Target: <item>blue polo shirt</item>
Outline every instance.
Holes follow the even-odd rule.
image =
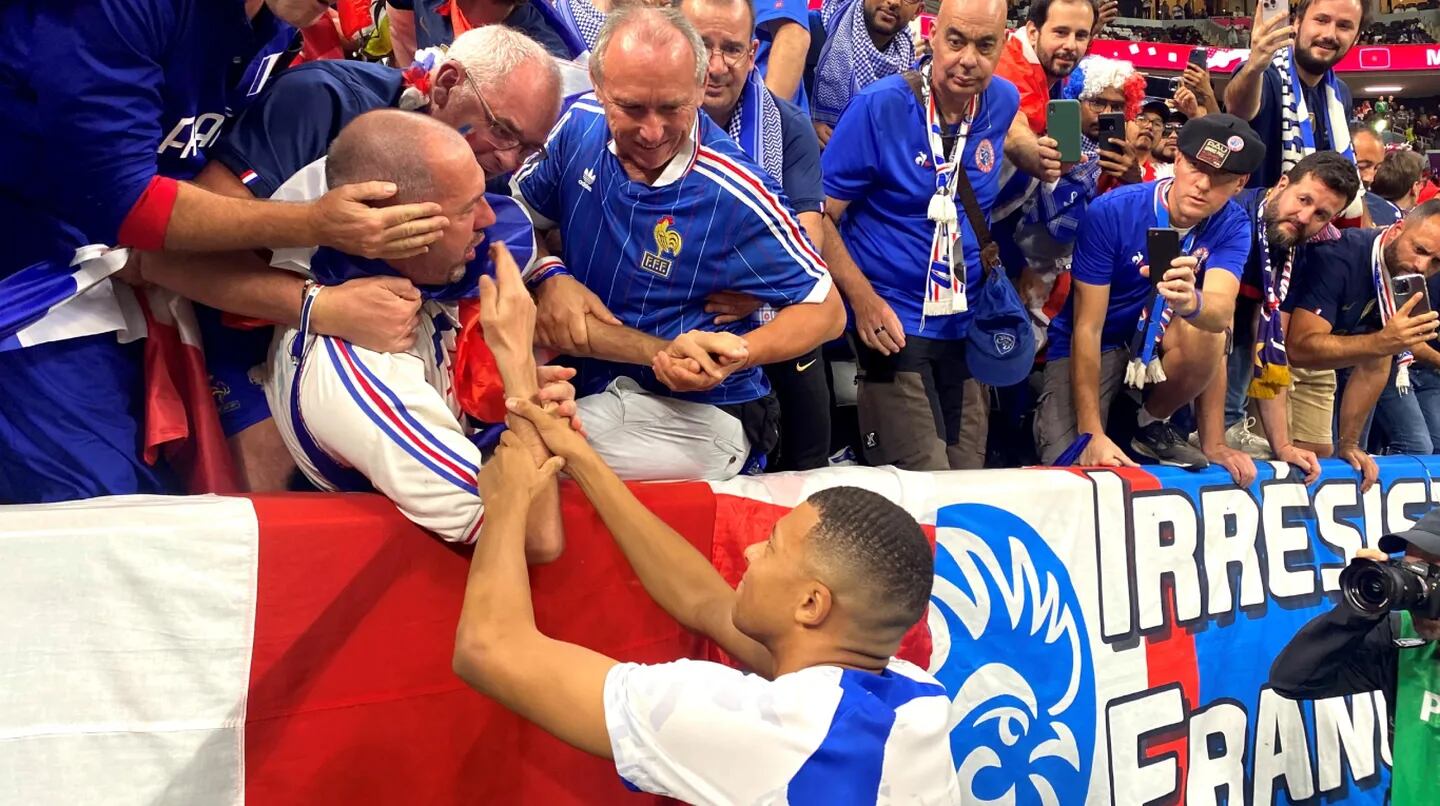
[[[1135,331],[1138,319],[1149,297],[1152,282],[1138,271],[1146,263],[1148,229],[1157,227],[1155,205],[1158,182],[1148,182],[1112,190],[1093,201],[1079,230],[1071,271],[1073,279],[1090,285],[1109,285],[1109,303],[1101,335],[1101,351],[1127,346]],[[1225,271],[1239,278],[1249,256],[1252,232],[1244,210],[1232,200],[1192,230],[1195,240],[1190,254],[1200,256],[1201,278],[1210,270]],[[1047,357],[1051,359],[1070,357],[1075,295],[1073,289],[1060,313],[1049,323]]]
[[[755,37],[759,42],[754,63],[763,77],[768,75],[768,61],[775,31],[784,24],[793,22],[810,29],[810,12],[806,0],[753,0],[755,19]],[[803,76],[798,84],[795,96],[789,99],[808,117],[809,109]]]
[[[783,152],[783,175],[780,180],[794,213],[819,212],[823,209],[825,191],[822,182],[821,149],[809,115],[798,106],[782,99],[775,98],[781,121]]]
[[[565,247],[565,262],[576,279],[596,294],[625,326],[668,340],[694,329],[744,333],[754,328],[749,320],[716,327],[704,309],[706,296],[721,289],[747,293],[778,309],[793,304],[823,302],[832,285],[827,269],[790,212],[778,184],[748,158],[726,132],[701,113],[683,149],[652,185],[630,179],[613,151],[603,111],[592,93],[575,102],[551,132],[545,159],[532,158],[515,175],[516,194],[535,214],[558,227]],[[765,396],[770,388],[759,366],[737,371],[712,390],[676,394],[659,382],[650,367],[586,360],[580,393],[597,393],[617,376],[629,376],[653,393],[714,405],[742,404]]]
[[[850,203],[840,223],[840,234],[851,256],[877,292],[893,308],[907,335],[938,339],[962,339],[968,331],[970,313],[922,317],[934,224],[928,218],[929,203],[936,189],[924,110],[901,74],[879,80],[859,93],[838,123],[821,159],[826,196]],[[1005,138],[1019,105],[1019,94],[1012,83],[996,76],[984,92],[961,157],[981,210],[990,211],[997,196]],[[967,289],[976,289],[981,276],[978,243],[961,209],[962,240],[957,245],[957,257],[963,250]]]
[[[1260,169],[1251,174],[1248,187],[1271,188],[1277,183],[1282,173],[1281,164],[1282,79],[1280,73],[1272,66],[1262,73],[1262,91],[1259,111],[1249,122],[1254,131],[1271,147],[1267,148],[1265,158]],[[1334,148],[1327,115],[1319,113],[1326,107],[1324,82],[1310,88],[1300,81],[1301,89],[1305,96],[1306,107],[1312,113],[1315,138],[1316,150],[1330,150]],[[1350,89],[1343,80],[1339,80],[1337,93],[1348,120],[1353,112],[1353,101]]]
[[[1326,320],[1336,335],[1358,335],[1377,331],[1382,328],[1373,275],[1372,250],[1375,240],[1383,230],[1375,228],[1341,230],[1339,239],[1307,244],[1297,249],[1291,289],[1283,308],[1290,311],[1305,309]]]
[[[211,156],[233,172],[257,198],[268,198],[298,170],[323,156],[334,139],[351,120],[368,111],[395,106],[403,89],[402,71],[383,65],[352,61],[327,60],[302,65],[284,73],[235,122],[213,151]]]

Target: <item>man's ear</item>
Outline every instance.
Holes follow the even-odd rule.
[[[816,580],[807,581],[803,597],[798,606],[795,613],[795,620],[803,626],[811,628],[817,628],[823,625],[831,613],[834,605],[832,592],[826,585]]]
[[[447,62],[441,66],[437,72],[431,91],[431,101],[435,108],[443,108],[447,105],[451,94],[463,80],[460,69],[455,62]]]

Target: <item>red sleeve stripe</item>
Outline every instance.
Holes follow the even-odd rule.
[[[120,226],[117,246],[126,246],[148,250],[156,250],[164,248],[168,226],[177,199],[179,182],[168,177],[154,176]]]

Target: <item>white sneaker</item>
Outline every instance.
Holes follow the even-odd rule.
[[[1256,425],[1256,419],[1251,417],[1237,422],[1225,430],[1225,443],[1233,449],[1238,450],[1255,459],[1268,460],[1275,458],[1267,439],[1249,430]]]

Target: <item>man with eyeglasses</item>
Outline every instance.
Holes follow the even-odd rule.
[[[838,121],[853,97],[866,87],[883,78],[910,69],[916,59],[914,45],[906,29],[921,8],[921,0],[825,0],[821,8],[821,18],[827,37],[815,67],[811,113],[816,131],[822,145],[827,143]]]
[[[325,185],[320,157],[346,124],[367,111],[385,108],[415,109],[460,132],[487,176],[510,173],[525,158],[541,149],[545,134],[558,116],[560,85],[554,59],[525,35],[502,26],[488,26],[460,35],[439,64],[404,71],[378,64],[329,60],[303,65],[282,75],[230,128],[196,182],[223,195],[303,201],[321,194]],[[227,328],[217,310],[202,307],[200,317],[213,393],[244,486],[252,491],[285,489],[294,470],[251,369],[264,360],[271,328]],[[267,268],[255,255],[222,255],[203,258],[216,269],[196,272],[192,256],[160,254],[141,265],[146,279],[220,310],[292,325],[298,322],[302,276]],[[332,288],[312,324],[318,332],[336,335],[382,353],[410,348],[419,296],[402,277],[376,277]],[[514,205],[498,199],[493,203],[503,218]]]
[[[579,287],[621,324],[591,314],[577,322],[563,351],[583,358],[580,408],[596,450],[625,478],[728,478],[775,446],[778,412],[761,366],[805,355],[840,333],[845,318],[825,265],[784,203],[779,184],[707,115],[698,114],[705,99],[706,47],[688,20],[675,8],[625,7],[608,15],[589,64],[596,94],[578,100],[550,134],[547,159],[531,159],[515,176],[516,197],[530,208],[539,227],[558,230],[568,268],[544,277],[538,296],[542,323],[559,289]],[[716,325],[706,298],[719,291],[745,292],[776,309],[772,319],[758,326],[749,320]]]
[[[1140,114],[1136,119],[1138,130],[1134,145],[1141,173],[1141,181],[1147,182],[1173,175],[1173,150],[1170,155],[1170,162],[1161,161],[1166,138],[1179,130],[1179,123],[1170,123],[1171,111],[1165,100],[1154,97],[1147,97],[1142,105]]]

